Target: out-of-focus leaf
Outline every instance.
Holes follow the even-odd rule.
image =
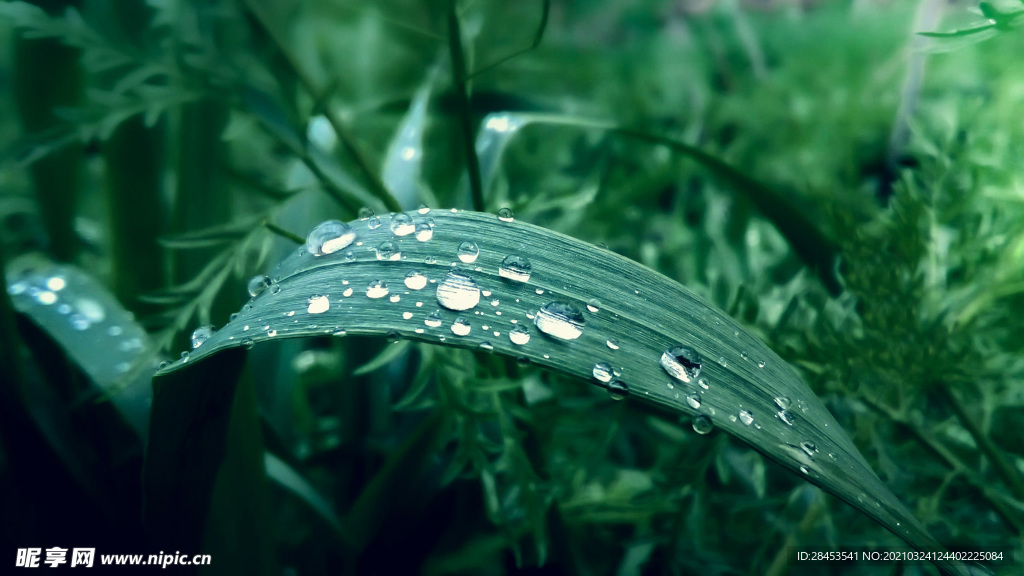
[[[428,118],[427,113],[434,86],[440,74],[440,68],[435,66],[428,74],[423,84],[417,91],[410,104],[408,112],[402,121],[389,147],[382,171],[382,179],[385,185],[404,209],[413,208],[418,200],[421,183],[421,169],[424,157],[423,140]]]

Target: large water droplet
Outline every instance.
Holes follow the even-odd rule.
[[[748,425],[752,424],[754,420],[754,415],[748,410],[743,409],[739,411],[738,415],[740,420],[744,425]]]
[[[389,289],[387,283],[381,280],[376,280],[369,283],[366,290],[367,297],[374,299],[381,298],[389,294]]]
[[[270,277],[262,275],[256,276],[249,279],[249,295],[253,297],[259,296],[263,291],[270,287]]]
[[[424,325],[431,327],[437,327],[441,326],[442,322],[442,317],[440,311],[435,311],[426,317],[424,321]]]
[[[613,380],[607,384],[607,389],[610,396],[613,400],[621,400],[626,398],[629,394],[629,386],[620,380]]]
[[[688,383],[697,378],[701,370],[701,359],[698,353],[692,348],[680,345],[668,349],[664,351],[660,359],[660,363],[663,369],[671,376],[682,382]]]
[[[529,330],[524,326],[515,324],[509,332],[509,339],[515,344],[520,345],[524,345],[528,343],[531,336]]]
[[[337,220],[327,220],[316,226],[307,237],[306,248],[313,256],[321,256],[331,254],[347,247],[355,240],[356,234],[348,225]]]
[[[500,221],[507,222],[511,222],[514,220],[514,216],[513,211],[507,207],[503,207],[498,210],[498,217]]]
[[[214,333],[213,327],[209,325],[202,325],[194,330],[191,336],[191,343],[193,350],[204,344]]]
[[[418,241],[425,242],[431,240],[433,235],[433,231],[432,220],[421,222],[416,225],[415,236]]]
[[[411,290],[420,290],[424,288],[428,282],[428,278],[418,271],[414,270],[406,275],[404,282],[405,286]]]
[[[396,243],[391,241],[384,241],[379,244],[376,250],[378,260],[391,261],[396,261],[401,259],[401,253]]]
[[[501,277],[520,282],[528,282],[530,278],[532,269],[530,261],[525,257],[513,254],[505,257],[502,262],[498,270]]]
[[[470,277],[454,272],[449,272],[437,288],[436,295],[437,300],[440,305],[450,310],[461,311],[472,309],[479,303],[481,295],[480,290],[475,281]]]
[[[399,213],[392,216],[391,229],[392,233],[398,236],[405,236],[414,232],[415,228],[412,217],[404,213]]]
[[[467,319],[461,316],[456,318],[451,327],[451,331],[458,336],[465,336],[469,334],[471,330],[471,325]]]
[[[687,403],[691,408],[698,409],[701,404],[701,400],[698,394],[689,394],[686,398]]]
[[[573,340],[579,337],[582,333],[585,323],[582,313],[574,306],[566,302],[555,301],[542,306],[534,318],[535,325],[544,333],[554,337],[566,340]]]
[[[692,426],[694,431],[702,435],[710,433],[714,427],[712,420],[707,415],[697,415],[692,420]]]
[[[307,312],[311,314],[319,314],[327,311],[330,307],[330,302],[328,296],[320,295],[311,295],[307,301]]]
[[[475,262],[479,254],[479,249],[476,243],[471,241],[465,241],[460,243],[457,249],[457,255],[460,260],[465,263],[471,263]]]
[[[605,383],[610,382],[613,376],[612,368],[607,362],[599,362],[594,365],[592,372],[593,377],[597,380]]]

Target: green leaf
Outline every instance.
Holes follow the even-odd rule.
[[[388,334],[445,345],[488,350],[602,385],[594,379],[595,363],[608,362],[628,389],[629,397],[686,415],[709,417],[714,425],[860,510],[918,549],[938,544],[879,479],[830,413],[788,364],[736,321],[677,283],[622,256],[553,231],[483,213],[433,210],[426,215],[410,214],[414,222],[429,216],[436,226],[430,241],[392,233],[393,216],[350,222],[355,239],[352,245],[334,254],[315,256],[302,247],[283,261],[272,275],[277,284],[244,307],[237,317],[182,360],[166,368],[166,374],[214,356],[223,350],[284,337]],[[680,345],[692,347],[701,358],[703,384],[672,378],[659,363],[665,350]],[[479,304],[459,313],[439,304],[438,289],[452,272],[469,278],[479,291]],[[557,338],[541,308],[554,302],[567,304],[581,313],[584,325],[577,339]],[[498,273],[502,262],[509,254],[528,258],[532,265],[528,281],[519,282]],[[459,258],[461,243],[472,242],[480,249],[478,258]],[[430,279],[424,287],[403,281],[415,270]],[[460,316],[471,326],[468,335],[460,336],[451,329]],[[513,329],[528,331],[529,342],[518,344],[510,338]],[[949,573],[966,573],[964,566],[945,563],[939,566]],[[697,409],[688,397],[699,398]]]

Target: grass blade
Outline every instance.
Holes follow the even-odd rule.
[[[330,334],[369,335],[390,334],[416,340],[491,351],[595,382],[595,364],[606,361],[622,384],[608,385],[617,396],[629,396],[681,414],[710,418],[714,425],[860,510],[915,547],[927,548],[939,545],[879,479],[831,414],[788,364],[732,318],[672,280],[619,255],[550,230],[481,213],[432,210],[435,232],[429,241],[392,233],[393,216],[350,222],[354,238],[350,253],[316,256],[301,248],[282,262],[273,275],[278,285],[255,298],[238,316],[187,357],[164,370],[169,373],[230,348],[280,338]],[[664,351],[677,345],[690,346],[701,358],[703,384],[670,377],[660,363]],[[567,303],[582,315],[582,329],[537,311],[553,302]],[[501,272],[503,260],[511,254],[530,259],[529,277],[518,281]],[[966,573],[962,565],[940,564],[949,573]],[[413,271],[423,274],[428,281],[405,281]],[[466,310],[457,313],[441,305],[441,301]],[[470,326],[469,334],[460,336],[466,326],[455,324],[460,318]],[[450,272],[470,279],[452,282]]]

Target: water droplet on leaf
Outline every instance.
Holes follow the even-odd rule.
[[[406,275],[404,282],[405,286],[411,290],[420,290],[424,288],[428,282],[428,278],[418,271],[414,270]]]
[[[520,282],[528,282],[530,278],[532,269],[530,261],[526,258],[522,256],[511,254],[504,258],[498,270],[501,277]]]
[[[306,247],[309,253],[315,256],[321,256],[331,254],[347,247],[355,240],[356,234],[348,225],[337,220],[327,220],[316,226],[307,236]]]
[[[582,313],[574,306],[566,302],[555,301],[542,306],[534,318],[535,325],[544,333],[563,340],[573,340],[578,338],[582,333],[585,323]]]
[[[710,433],[713,429],[714,426],[712,421],[707,415],[697,415],[692,420],[692,424],[693,430],[699,434],[704,435]]]
[[[629,386],[620,380],[613,380],[607,384],[607,389],[610,396],[613,400],[624,400],[629,394]]]
[[[592,372],[593,377],[597,380],[604,383],[610,382],[613,376],[612,367],[606,362],[595,363]]]
[[[405,236],[411,234],[415,231],[415,226],[412,217],[404,213],[399,213],[392,216],[391,228],[391,232],[397,236]]]
[[[398,248],[397,244],[391,241],[384,241],[379,244],[376,250],[378,260],[391,261],[396,261],[401,259],[401,253]]]
[[[479,249],[476,243],[471,241],[465,241],[460,243],[457,249],[457,257],[464,263],[471,263],[475,262],[479,254]]]
[[[437,300],[440,305],[450,310],[461,311],[469,310],[475,307],[480,301],[480,290],[473,278],[454,272],[449,272],[437,288],[436,295]]]
[[[327,311],[330,307],[329,297],[322,295],[312,295],[307,300],[307,312],[311,314],[319,314]]]
[[[369,283],[366,290],[367,297],[374,299],[381,298],[389,294],[389,289],[387,283],[381,280],[376,280]]]
[[[515,325],[509,332],[509,339],[515,344],[520,345],[524,345],[528,343],[531,336],[529,331],[525,326],[519,325]]]
[[[442,317],[440,311],[435,311],[426,317],[424,321],[424,325],[431,327],[437,327],[441,326],[442,322]]]
[[[514,220],[514,216],[513,211],[507,207],[503,207],[498,210],[498,217],[500,221],[507,222],[511,222]]]
[[[206,342],[214,333],[212,326],[208,325],[203,325],[194,330],[191,336],[191,344],[193,349],[196,349]]]
[[[738,414],[740,421],[745,425],[749,425],[753,423],[754,417],[752,413],[748,410],[741,410]]]
[[[687,383],[697,378],[701,370],[701,358],[697,352],[691,347],[679,345],[668,349],[664,351],[660,359],[660,363],[663,369],[671,376],[682,382]]]
[[[459,316],[461,317],[456,318],[451,327],[451,331],[458,336],[465,336],[469,334],[471,330],[471,326],[469,322],[466,318]]]

